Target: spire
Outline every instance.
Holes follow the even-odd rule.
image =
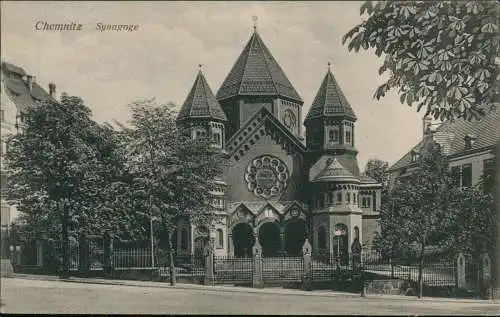
[[[312,105],[304,121],[306,121],[316,117],[329,116],[329,117],[336,116],[344,116],[355,121],[357,119],[354,112],[334,77],[331,68],[331,63],[328,61],[328,70],[314,100]]]
[[[177,120],[178,121],[184,120],[190,118],[202,118],[213,119],[221,121],[227,121],[225,114],[217,101],[204,76],[202,70],[202,64],[198,64],[199,71],[192,88],[180,110]]]
[[[301,98],[292,85],[279,65],[263,42],[260,36],[256,30],[256,23],[255,25],[253,34],[248,42],[217,93],[217,98],[219,101],[233,97],[242,95],[263,96],[281,96],[295,101],[301,104],[303,103]],[[254,23],[258,20],[254,17]]]

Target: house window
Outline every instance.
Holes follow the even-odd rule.
[[[196,130],[195,137],[196,139],[201,138],[207,137],[206,136],[206,132],[204,131],[198,130],[197,132]]]
[[[181,231],[181,249],[183,250],[187,250],[188,240],[188,234],[186,229],[184,227]]]
[[[356,204],[356,193],[353,193],[353,204]]]
[[[483,187],[485,192],[490,192],[494,187],[494,178],[495,164],[493,159],[488,159],[483,161]]]
[[[359,239],[359,228],[360,227],[356,226],[354,228],[354,237],[355,239]]]
[[[225,248],[224,247],[224,237],[223,230],[221,229],[217,229],[216,232],[217,240],[216,238],[217,243],[216,247],[219,249]]]
[[[326,231],[324,226],[322,226],[318,228],[318,248],[321,249],[326,249]]]
[[[346,193],[346,203],[349,204],[350,204],[350,193]]]
[[[331,128],[328,133],[328,139],[330,143],[338,143],[339,141],[339,132],[338,128]]]
[[[411,161],[413,162],[417,162],[417,161],[419,158],[419,153],[417,152],[412,152],[412,154]]]
[[[342,195],[339,191],[339,193],[337,193],[337,205],[343,204],[342,203]]]
[[[451,168],[451,175],[453,182],[453,186],[460,187],[461,173],[461,171],[460,166],[455,166]]]
[[[462,165],[462,176],[461,178],[462,182],[461,186],[464,187],[472,187],[472,168],[471,164],[466,164]]]

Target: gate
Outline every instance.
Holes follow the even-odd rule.
[[[262,263],[262,275],[264,284],[270,284],[284,282],[301,282],[304,274],[304,264],[303,257],[265,257],[261,259]]]

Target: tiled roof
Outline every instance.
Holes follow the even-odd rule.
[[[27,75],[24,69],[15,65],[6,62],[2,62],[2,69],[6,71],[12,72],[20,75],[23,76]]]
[[[286,76],[283,71],[266,46],[257,32],[255,31],[223,83],[216,95],[217,99],[221,100],[240,95],[269,95],[286,97],[302,103],[302,99],[296,91]]]
[[[432,135],[435,141],[441,145],[445,153],[449,156],[457,156],[463,153],[489,147],[494,145],[500,141],[500,107],[498,106],[486,113],[485,117],[478,121],[474,119],[470,121],[457,118],[454,122],[446,121],[441,124]],[[423,144],[422,140],[398,161],[388,169],[391,171],[406,167],[411,163],[412,152],[420,150]],[[466,148],[466,144],[464,138],[467,135],[475,135],[476,139],[471,148]]]
[[[314,181],[359,181],[359,179],[355,176],[348,170],[335,158],[315,177]]]
[[[35,107],[47,100],[55,100],[39,85],[35,82],[33,82],[31,92],[28,86],[27,82],[21,78],[27,74],[22,68],[2,61],[2,70],[3,74],[2,78],[5,84],[5,89],[2,90],[4,91],[20,111],[25,111],[31,107]],[[13,72],[20,76],[13,76],[8,73]]]
[[[339,86],[330,69],[329,69],[318,91],[310,109],[304,121],[306,121],[316,117],[327,116],[339,116],[343,115],[356,121],[356,117],[353,110]]]
[[[227,121],[226,116],[209,86],[202,72],[200,70],[196,78],[192,88],[180,110],[177,120],[183,120],[189,118],[206,118],[215,119],[223,121]]]

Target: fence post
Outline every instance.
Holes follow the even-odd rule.
[[[261,259],[262,252],[262,248],[258,240],[259,239],[256,239],[252,251],[253,249],[253,265],[252,286],[254,288],[263,288],[264,286],[262,273],[263,269],[262,264],[262,257]]]
[[[456,285],[457,289],[464,289],[466,288],[465,269],[465,256],[461,253],[459,253],[456,259],[456,277],[455,275]]]
[[[488,254],[486,252],[482,257],[481,262],[482,280],[483,294],[488,297],[492,296],[493,295],[489,293],[491,289],[491,260]]]
[[[89,251],[89,247],[88,238],[85,232],[81,232],[79,238],[79,249],[78,247],[79,253],[79,269],[80,273],[84,276],[88,276],[90,270]]]
[[[209,285],[213,286],[215,278],[214,277],[214,257],[213,242],[214,241],[210,240],[205,247],[204,253],[205,261],[205,270],[204,285]]]
[[[312,272],[311,253],[312,247],[310,243],[306,237],[306,239],[302,248],[303,260],[303,264],[304,268],[302,282],[302,289],[305,290],[311,290],[312,288]]]
[[[112,265],[112,240],[109,231],[104,232],[103,241],[103,267],[104,275],[107,277],[111,277],[113,268]]]

